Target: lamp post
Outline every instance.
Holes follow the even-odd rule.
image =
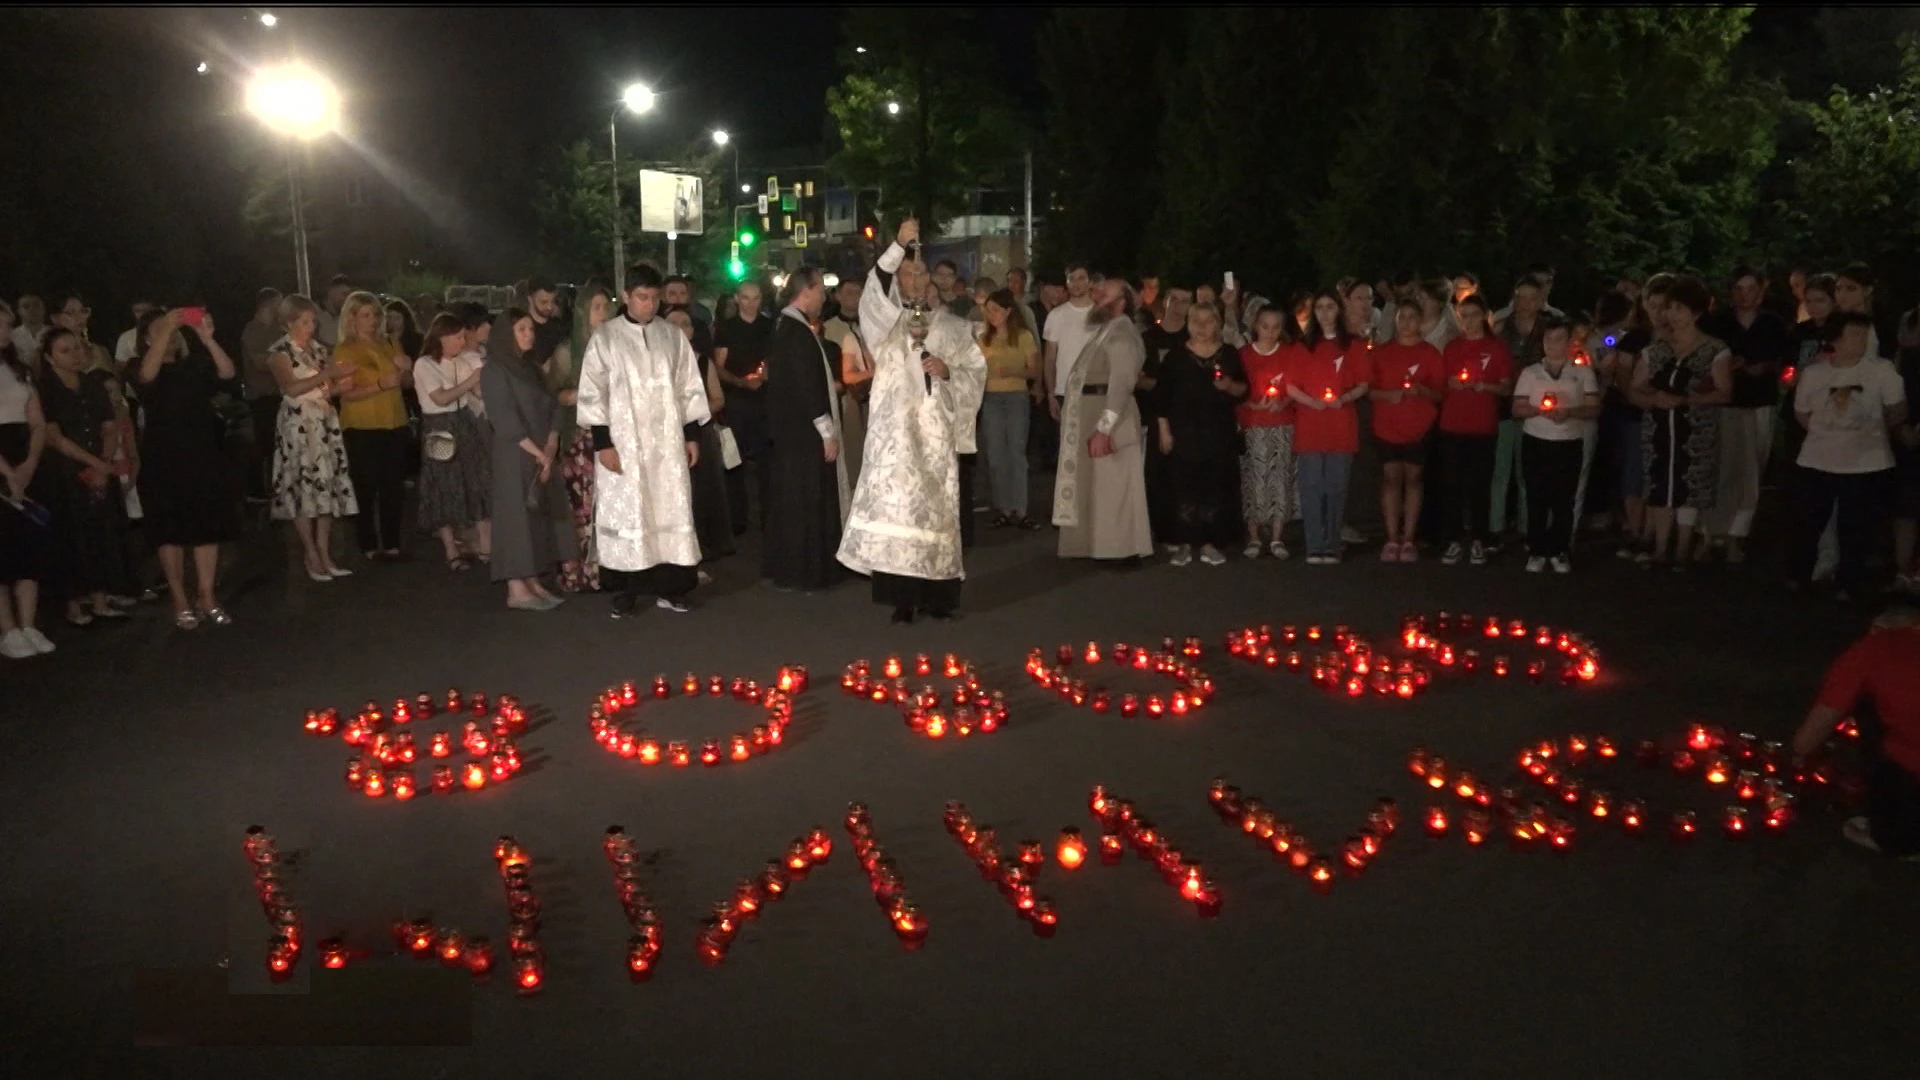
[[[338,121],[338,95],[328,80],[298,62],[262,69],[246,89],[246,109],[272,131],[286,138],[284,145],[290,195],[297,288],[302,295],[312,296],[307,233],[298,174],[293,149],[294,141],[308,141],[335,131]]]
[[[733,140],[729,133],[723,129],[716,129],[712,134],[712,138],[715,145],[724,148],[731,146],[733,159],[733,181],[736,188],[741,188],[739,148],[737,141]]]
[[[616,109],[610,114],[609,135],[612,182],[614,279],[617,292],[624,297],[624,276],[625,272],[624,243],[619,207],[619,169],[617,151],[617,126],[620,110]],[[622,91],[622,107],[634,115],[641,115],[650,111],[654,104],[655,95],[644,83],[632,83]]]

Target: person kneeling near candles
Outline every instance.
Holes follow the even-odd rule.
[[[1513,416],[1523,422],[1521,460],[1528,500],[1528,573],[1540,573],[1550,561],[1556,574],[1571,572],[1568,552],[1575,530],[1574,505],[1580,479],[1586,433],[1599,410],[1600,394],[1591,367],[1573,364],[1569,351],[1570,329],[1567,321],[1544,315],[1540,323],[1543,358],[1520,372],[1514,387]]]
[[[1920,861],[1920,601],[1904,597],[1893,600],[1874,622],[1869,632],[1834,661],[1804,723],[1792,739],[1797,763],[1815,753],[1849,714],[1859,722],[1866,787],[1866,814],[1846,820],[1841,835],[1859,846],[1909,861]]]

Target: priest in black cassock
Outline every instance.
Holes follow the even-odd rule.
[[[841,456],[839,400],[834,391],[833,364],[814,327],[826,298],[821,269],[809,266],[792,271],[782,295],[783,307],[776,321],[769,353],[765,398],[770,438],[762,575],[780,590],[817,590],[830,586],[841,576],[836,554],[840,545],[843,510],[849,503],[845,466]]]

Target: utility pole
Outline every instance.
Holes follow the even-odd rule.
[[[1032,153],[1029,145],[1024,154],[1024,183],[1025,251],[1024,258],[1029,270],[1029,280],[1032,280],[1031,270],[1034,260],[1033,189],[1033,170]]]

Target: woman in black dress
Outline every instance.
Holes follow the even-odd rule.
[[[700,427],[700,451],[691,475],[692,490],[691,501],[694,526],[700,547],[702,566],[735,553],[733,524],[728,497],[726,471],[718,428],[710,421]],[[701,335],[695,334],[695,325],[688,309],[681,304],[665,308],[664,317],[682,330],[693,344],[703,383],[707,390],[710,409],[716,416],[724,405],[724,396],[709,353],[700,351]],[[710,579],[702,569],[702,584]]]
[[[1699,513],[1713,506],[1718,473],[1718,407],[1731,398],[1731,353],[1724,343],[1698,330],[1698,319],[1709,307],[1712,293],[1697,278],[1683,277],[1674,282],[1659,313],[1667,334],[1654,340],[1638,357],[1632,383],[1633,403],[1643,408],[1642,441],[1652,549],[1644,565],[1684,570]]]
[[[50,523],[39,497],[45,486],[39,479],[45,448],[45,427],[31,369],[21,360],[11,340],[0,336],[0,656],[16,660],[53,651],[55,647],[36,626],[40,582],[46,577],[51,557]],[[0,332],[11,333],[11,310],[0,305]]]
[[[42,368],[39,389],[46,426],[48,454],[43,461],[58,547],[62,555],[67,621],[74,626],[88,626],[97,618],[114,619],[127,617],[108,603],[108,593],[125,588],[130,580],[125,553],[126,518],[121,479],[110,462],[132,460],[120,452],[121,429],[108,388],[110,374],[84,370],[92,360],[80,335],[63,326],[54,326],[42,338]]]
[[[203,621],[224,627],[233,621],[214,596],[220,543],[238,538],[237,508],[227,486],[218,481],[227,471],[223,423],[211,404],[221,382],[235,377],[235,365],[214,338],[211,315],[203,309],[178,309],[142,317],[137,336],[140,360],[134,375],[145,417],[141,451],[142,468],[138,485],[148,538],[156,547],[172,600],[176,627],[191,631]],[[186,550],[191,547],[197,582],[197,604],[189,602],[185,578]],[[190,350],[180,328],[191,328],[205,350]]]
[[[1177,567],[1190,564],[1196,544],[1202,561],[1214,566],[1226,562],[1219,548],[1234,541],[1241,533],[1238,471],[1240,439],[1235,408],[1246,392],[1244,371],[1236,351],[1221,340],[1222,314],[1213,305],[1196,303],[1187,316],[1187,341],[1173,347],[1164,360],[1155,389],[1158,443],[1166,458],[1170,539],[1175,546],[1170,562]]]

